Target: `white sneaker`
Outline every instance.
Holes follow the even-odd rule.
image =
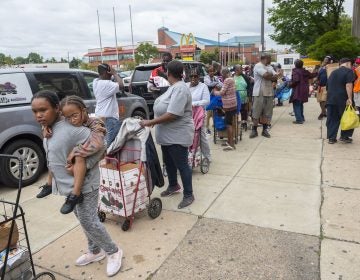
[[[121,267],[122,258],[123,254],[123,252],[118,246],[118,250],[116,253],[109,255],[108,254],[107,269],[107,274],[110,278],[110,276],[114,276],[117,272],[118,273]]]
[[[101,249],[101,250],[98,254],[94,254],[90,252],[88,252],[79,257],[76,261],[76,265],[79,266],[84,266],[89,264],[95,262],[99,261],[105,258],[106,256],[106,255],[105,251]]]

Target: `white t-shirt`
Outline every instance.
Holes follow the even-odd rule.
[[[193,87],[189,86],[192,84],[190,83],[185,84],[188,86],[191,93],[192,99],[192,105],[195,106],[202,106],[204,107],[210,104],[210,95],[208,87],[203,83],[199,82],[197,86]]]
[[[272,81],[268,80],[267,80],[263,78],[264,74],[268,72],[274,75],[277,73],[274,71],[272,66],[270,65],[267,66],[260,62],[255,65],[253,72],[254,72],[254,79],[253,96],[259,96],[261,91],[263,96],[273,96],[273,94]]]
[[[119,92],[119,84],[110,80],[104,80],[97,78],[93,82],[93,89],[96,101],[95,113],[96,117],[111,117],[119,119],[119,112],[118,105],[116,97],[116,93]]]

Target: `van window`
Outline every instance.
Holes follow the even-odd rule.
[[[6,74],[0,74],[0,106],[29,103],[31,102],[32,92],[27,78],[25,73],[10,73]]]
[[[132,81],[133,82],[141,82],[148,81],[150,77],[152,70],[153,69],[146,69],[144,70],[136,69],[133,74]]]
[[[39,90],[49,90],[53,91],[57,93],[60,99],[62,99],[66,96],[71,95],[76,95],[84,99],[87,99],[86,93],[83,92],[79,84],[79,82],[76,76],[70,73],[35,73],[34,76],[37,82]]]
[[[84,78],[88,87],[90,91],[91,96],[94,97],[96,96],[94,96],[93,87],[93,83],[94,79],[99,77],[99,76],[95,74],[83,73]]]

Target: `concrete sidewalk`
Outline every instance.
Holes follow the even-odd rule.
[[[360,234],[359,201],[360,193],[356,178],[357,166],[360,162],[360,133],[356,131],[353,144],[347,145],[339,143],[330,146],[325,140],[326,130],[324,122],[316,120],[320,109],[312,98],[305,106],[306,123],[302,125],[292,125],[293,118],[289,116],[290,106],[275,108],[270,140],[264,138],[248,139],[249,132],[244,133],[243,138],[234,152],[223,152],[220,145],[212,145],[213,162],[207,175],[202,175],[198,169],[194,171],[193,182],[196,199],[194,205],[179,211],[177,205],[181,199],[181,195],[162,199],[164,210],[159,218],[152,220],[144,213],[137,215],[132,229],[126,233],[121,230],[122,218],[112,217],[104,222],[111,235],[125,251],[121,272],[113,279],[235,279],[298,279],[349,280],[360,279]],[[23,202],[27,217],[32,244],[36,251],[34,258],[37,268],[53,271],[59,279],[106,279],[105,272],[106,261],[79,268],[74,265],[74,261],[86,248],[85,237],[72,215],[62,216],[58,211],[63,200],[55,196],[39,200],[34,198],[37,188],[24,188]],[[15,192],[2,191],[1,197],[12,198]],[[153,195],[158,197],[161,190],[157,189]]]

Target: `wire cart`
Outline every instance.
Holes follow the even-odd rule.
[[[15,156],[0,154],[0,160],[5,160],[8,164],[12,161],[19,161],[19,178],[17,195],[15,202],[0,200],[0,272],[1,280],[11,280],[50,279],[55,279],[55,276],[49,272],[44,272],[36,274],[30,246],[29,237],[27,231],[25,219],[25,214],[22,208],[19,204],[22,187],[23,160]]]
[[[224,110],[220,107],[213,110],[213,127],[214,125],[213,140],[214,144],[218,144],[216,143],[221,139],[227,139],[225,119],[225,114]],[[234,140],[235,144],[242,140],[242,128],[238,120],[239,114],[235,114],[233,118],[233,130]]]
[[[161,214],[162,208],[162,201],[158,198],[151,199],[151,195],[153,187],[150,173],[146,166],[145,162],[141,161],[141,150],[126,145],[111,157],[106,157],[100,164],[100,176],[99,201],[98,214],[101,222],[104,222],[106,218],[106,212],[126,218],[121,227],[124,232],[130,229],[134,220],[135,214],[146,209],[150,218],[155,219]]]

